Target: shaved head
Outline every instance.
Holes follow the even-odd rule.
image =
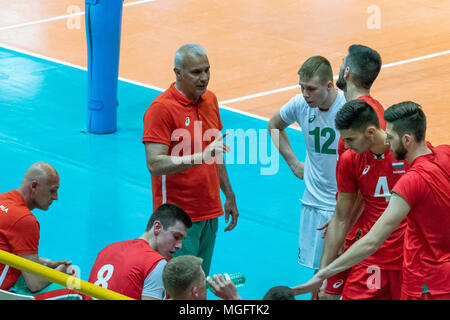
[[[29,168],[26,172],[23,179],[23,183],[29,183],[34,180],[37,180],[42,182],[46,182],[50,180],[60,179],[59,178],[58,174],[55,168],[49,164],[44,162],[37,162],[32,165]]]
[[[54,200],[57,200],[57,191],[59,187],[59,176],[55,168],[49,164],[44,162],[36,162],[30,166],[24,175],[21,186],[17,189],[24,199],[29,209],[38,208],[42,210],[47,210]]]

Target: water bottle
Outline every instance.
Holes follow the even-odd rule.
[[[235,273],[230,273],[232,274],[224,273],[223,275],[226,280],[231,280],[231,282],[233,282],[236,287],[244,286],[246,279],[242,272],[237,272]],[[210,291],[214,293],[214,289],[210,286],[208,282],[206,282],[206,288],[210,290]]]

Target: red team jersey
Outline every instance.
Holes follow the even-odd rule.
[[[350,270],[350,269],[342,272],[328,279],[326,293],[334,295],[340,295],[346,279]],[[380,128],[384,130],[386,129],[386,123],[384,119],[384,109],[382,105],[377,100],[370,96],[361,96],[356,99],[362,99],[372,107],[376,112],[378,117]],[[357,240],[361,237],[360,227],[361,219],[358,219],[352,228],[346,236],[345,251]],[[338,160],[336,166],[336,177],[338,173],[340,162],[339,160],[342,154],[346,151],[344,141],[341,136],[338,143]]]
[[[341,155],[337,183],[339,192],[357,193],[359,189],[363,197],[364,208],[359,220],[359,226],[362,232],[362,236],[368,233],[371,228],[386,209],[390,199],[390,192],[395,184],[408,168],[407,162],[395,159],[393,153],[388,150],[382,155],[376,155],[369,151],[363,154],[359,154],[351,150],[347,150]],[[376,252],[361,263],[366,266],[375,265],[386,270],[401,270],[403,259],[402,255],[403,251],[403,246],[404,234],[406,226],[406,218]]]
[[[40,226],[38,221],[28,208],[22,195],[15,189],[9,192],[0,194],[0,249],[16,255],[33,254],[38,254],[38,250],[40,235]],[[7,290],[14,285],[21,274],[21,271],[10,267],[0,263],[0,289]]]
[[[409,171],[402,177],[394,187],[393,191],[400,195],[410,205],[410,210],[407,216],[407,227],[405,237],[402,293],[412,297],[421,297],[424,283],[432,295],[450,294],[450,145],[442,145],[431,149],[434,153],[421,156],[414,160]]]
[[[380,128],[385,131],[386,127],[386,122],[384,119],[384,109],[380,102],[370,96],[361,96],[356,99],[363,100],[373,108],[376,112],[378,117]],[[347,235],[346,238],[349,241],[354,241],[360,229],[359,220],[357,220],[352,228]],[[339,159],[343,152],[346,151],[345,146],[344,140],[340,137],[338,145],[338,161],[336,167],[338,172]],[[351,245],[352,242],[348,243]],[[360,238],[360,235],[357,237]]]
[[[109,245],[99,253],[90,274],[89,282],[133,298],[140,300],[143,287],[144,281],[156,266],[164,257],[160,254],[151,248],[147,241],[140,239],[117,242]]]

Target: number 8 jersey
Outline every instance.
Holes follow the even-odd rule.
[[[140,300],[145,286],[146,279],[164,258],[161,254],[151,248],[147,241],[140,239],[134,239],[113,243],[104,248],[98,255],[90,274],[89,282],[110,290],[117,292],[135,299]],[[161,275],[158,275],[160,280],[162,288],[162,280]],[[161,294],[158,298],[163,298]]]
[[[299,124],[302,129],[306,147],[306,153],[304,179],[306,188],[303,195],[302,202],[307,205],[317,208],[330,211],[334,211],[336,203],[336,169],[338,141],[340,136],[339,131],[335,129],[335,116],[340,109],[346,102],[342,91],[339,91],[333,104],[328,110],[322,110],[310,107],[305,100],[302,94],[299,94],[294,97],[280,109],[280,116],[283,121],[289,125],[295,122]]]
[[[392,152],[388,149],[383,155],[377,155],[369,151],[359,154],[351,150],[346,150],[341,156],[339,160],[339,165],[337,173],[337,183],[339,192],[356,193],[360,191],[363,197],[364,207],[363,211],[358,222],[362,232],[362,236],[366,234],[384,212],[390,200],[391,191],[395,184],[409,168],[407,162],[403,160],[396,160]],[[406,218],[384,243],[379,250],[362,262],[365,266],[375,265],[387,270],[401,270],[403,259],[403,252],[404,234],[406,226]]]

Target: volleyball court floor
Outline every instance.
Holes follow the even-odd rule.
[[[148,104],[161,92],[121,81],[119,87],[118,132],[108,135],[88,134],[85,129],[86,110],[80,107],[85,101],[86,75],[84,71],[0,48],[0,60],[4,67],[1,74],[9,74],[8,85],[1,87],[9,94],[2,97],[2,110],[0,142],[2,146],[0,190],[7,190],[19,186],[24,172],[35,161],[49,162],[58,170],[60,177],[59,197],[47,212],[34,210],[41,226],[40,255],[53,259],[69,259],[80,268],[82,280],[86,280],[98,252],[109,243],[139,237],[144,231],[152,211],[150,176],[146,167],[144,148],[142,141],[142,118]],[[220,225],[211,272],[243,272],[247,279],[247,284],[239,290],[244,299],[260,299],[272,285],[293,285],[306,279],[310,272],[296,264],[297,244],[297,232],[303,183],[295,178],[283,162],[275,160],[279,157],[266,132],[267,122],[226,110],[221,110],[222,121],[227,130],[242,130],[258,137],[257,158],[250,151],[250,137],[239,148],[246,148],[245,161],[237,154],[225,161],[234,163],[227,166],[229,177],[236,195],[240,216],[237,227],[233,231],[225,233],[224,217],[220,218]],[[300,130],[289,129],[292,142],[301,158],[304,147]],[[261,170],[278,171],[277,175],[261,175]]]
[[[5,192],[18,186],[26,169],[35,161],[46,161],[56,167],[60,175],[59,199],[45,212],[34,210],[41,225],[40,255],[53,259],[69,259],[80,268],[82,280],[86,280],[98,252],[109,243],[139,237],[143,232],[152,211],[150,176],[146,167],[142,133],[142,117],[149,104],[174,79],[171,72],[173,52],[186,41],[203,44],[209,53],[212,70],[210,87],[219,97],[224,130],[240,130],[249,133],[244,147],[245,161],[239,161],[237,153],[226,158],[228,173],[236,196],[240,216],[237,227],[231,232],[223,232],[226,225],[221,217],[211,272],[244,272],[248,282],[238,290],[244,299],[260,299],[269,288],[275,285],[296,285],[310,279],[312,271],[297,264],[298,226],[304,183],[293,176],[267,136],[267,119],[292,96],[298,93],[296,72],[303,61],[311,55],[320,54],[330,59],[335,75],[348,46],[353,43],[362,43],[378,49],[385,64],[374,86],[373,93],[385,106],[408,99],[422,103],[429,120],[429,138],[434,144],[448,143],[449,135],[446,125],[450,117],[447,105],[450,95],[445,85],[450,79],[448,36],[450,29],[447,1],[409,1],[410,6],[382,1],[377,3],[383,15],[381,30],[364,28],[368,15],[365,9],[374,4],[369,1],[329,1],[328,7],[316,1],[177,1],[125,1],[124,11],[119,89],[118,130],[115,134],[97,135],[86,133],[86,86],[83,1],[61,1],[58,6],[48,0],[32,3],[21,0],[10,2],[0,0],[2,6],[0,32],[0,120],[1,168],[0,191]],[[302,131],[289,127],[288,134],[297,156],[304,160],[305,152]],[[330,29],[327,23],[334,13],[342,14],[338,27]],[[68,19],[81,17],[81,25],[70,30]],[[69,7],[80,8],[80,12],[67,16]],[[208,25],[213,29],[201,28]]]

